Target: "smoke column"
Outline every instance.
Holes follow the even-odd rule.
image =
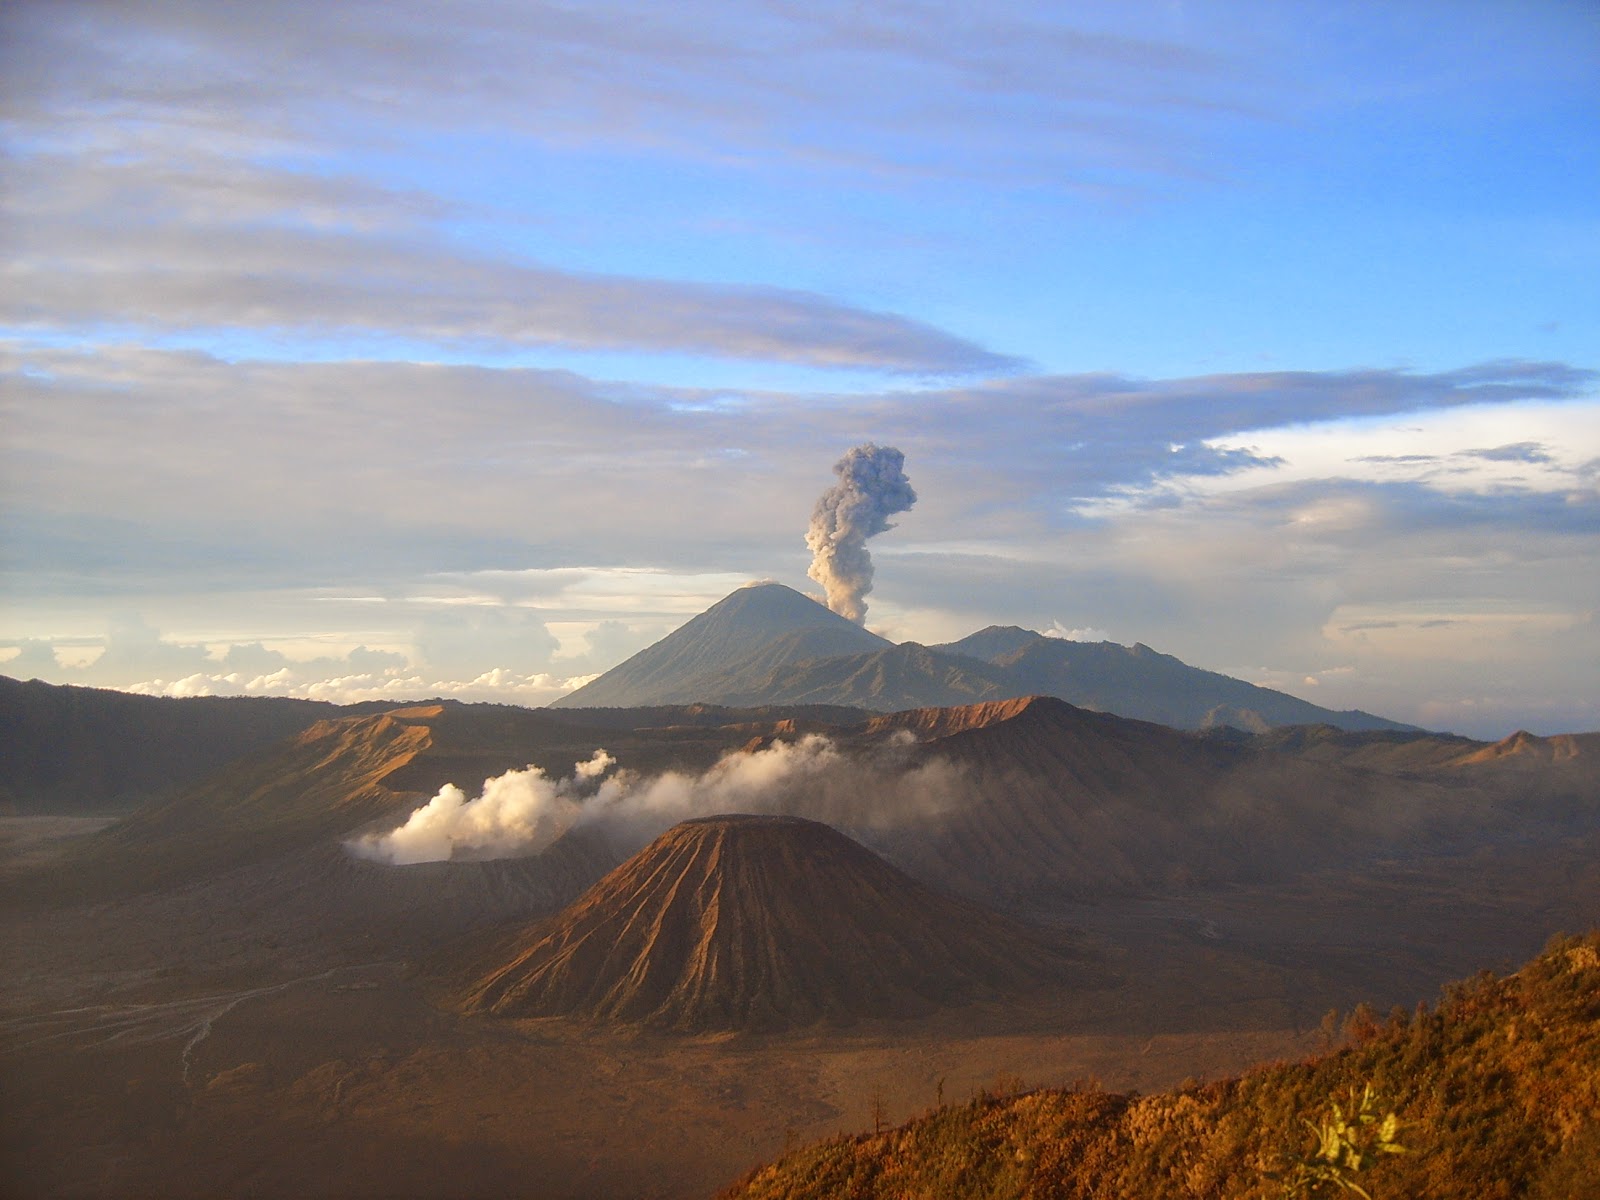
[[[829,609],[858,624],[864,623],[867,608],[864,598],[872,590],[873,566],[865,541],[892,527],[887,517],[910,509],[917,498],[903,469],[904,455],[900,450],[868,443],[851,449],[833,468],[840,480],[817,500],[805,541],[814,558],[807,574],[824,587]]]

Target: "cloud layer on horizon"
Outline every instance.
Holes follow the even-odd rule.
[[[14,403],[5,460],[12,528],[6,571],[16,611],[54,609],[84,579],[100,579],[118,610],[163,612],[173,590],[320,595],[322,622],[382,631],[383,664],[256,662],[245,672],[194,644],[160,655],[148,636],[143,674],[111,652],[77,679],[157,690],[249,690],[350,699],[423,692],[540,703],[661,635],[753,574],[800,580],[806,499],[824,478],[840,421],[902,447],[923,502],[884,547],[888,633],[932,642],[992,622],[1095,627],[1122,641],[1143,640],[1202,665],[1305,687],[1322,669],[1363,708],[1381,694],[1401,717],[1447,711],[1465,697],[1408,696],[1406,681],[1374,675],[1395,641],[1347,615],[1390,607],[1402,613],[1442,658],[1430,668],[1461,694],[1473,669],[1514,670],[1480,635],[1492,626],[1526,659],[1523,703],[1535,702],[1535,677],[1567,711],[1580,712],[1585,686],[1571,647],[1595,639],[1588,579],[1600,514],[1592,375],[1560,364],[1491,364],[1431,375],[1403,371],[1305,372],[1144,381],[1104,376],[1015,379],[972,388],[823,396],[733,395],[609,385],[564,372],[372,363],[220,363],[204,355],[125,348],[73,351],[12,345],[4,365]],[[1350,429],[1350,420],[1421,426],[1455,412],[1467,444],[1376,463]],[[1331,436],[1350,438],[1344,460],[1309,478],[1297,460]],[[1485,446],[1496,412],[1505,426],[1542,435]],[[583,639],[609,619],[608,644],[590,648]],[[1338,669],[1367,655],[1373,661],[1354,679]],[[45,661],[23,642],[19,666]]]
[[[1592,114],[1600,97],[1593,20],[1563,6],[1475,6],[1442,23],[1431,5],[1400,0],[1379,10],[1172,4],[904,4],[470,0],[444,9],[379,3],[24,0],[0,8],[0,106],[7,186],[0,198],[0,559],[6,603],[0,670],[164,692],[237,690],[351,699],[443,694],[536,703],[632,653],[754,575],[803,583],[805,513],[841,452],[868,439],[903,448],[919,506],[873,547],[881,574],[871,619],[889,636],[935,642],[995,621],[1137,641],[1330,704],[1485,733],[1600,723],[1587,666],[1600,659],[1591,591],[1600,530]]]

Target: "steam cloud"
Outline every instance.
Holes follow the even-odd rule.
[[[618,849],[635,849],[672,825],[689,818],[734,813],[781,813],[821,820],[867,841],[877,840],[908,823],[933,817],[953,807],[965,793],[961,770],[940,757],[914,762],[914,740],[907,734],[866,756],[845,754],[830,738],[814,734],[759,749],[729,752],[702,773],[671,771],[649,776],[625,769],[609,773],[616,762],[603,748],[559,781],[533,765],[486,780],[480,795],[468,801],[460,788],[449,783],[396,829],[351,840],[346,847],[359,856],[397,865],[436,861],[521,857],[538,853],[572,828],[598,826]]]
[[[873,566],[865,541],[892,527],[887,517],[910,509],[917,498],[904,471],[904,455],[900,450],[868,443],[851,449],[833,468],[841,480],[818,499],[805,540],[814,557],[807,574],[825,589],[829,609],[856,623],[863,624],[867,608],[864,598],[872,590]]]
[[[581,796],[616,762],[604,749],[598,749],[588,761],[578,764],[570,777],[552,781],[540,767],[532,766],[487,779],[479,796],[469,801],[459,787],[448,783],[426,804],[415,810],[403,824],[386,834],[368,835],[346,844],[359,855],[399,865],[462,858],[502,857],[504,846],[542,848],[570,828],[581,811]]]

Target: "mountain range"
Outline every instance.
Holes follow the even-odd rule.
[[[677,630],[551,705],[557,708],[634,707],[645,705],[705,703],[745,707],[764,705],[837,705],[886,712],[915,708],[961,705],[1034,695],[1053,696],[1083,707],[1186,729],[1231,726],[1254,732],[1285,725],[1325,724],[1348,730],[1401,730],[1409,727],[1359,710],[1336,712],[1276,691],[1191,666],[1143,645],[1071,642],[1016,627],[991,626],[958,641],[941,645],[895,644],[835,614],[817,602],[779,583],[762,583],[740,588]]]

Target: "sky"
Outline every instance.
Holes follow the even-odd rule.
[[[1486,738],[1600,728],[1600,5],[1587,0],[1023,3],[463,0],[457,4],[16,0],[0,9],[0,674],[153,693],[291,695],[341,701],[435,696],[541,705],[651,643],[750,579],[774,579],[813,594],[804,532],[837,460],[863,442],[900,448],[919,502],[870,544],[877,573],[865,624],[892,639],[938,644],[995,623],[1155,649],[1317,702]]]

